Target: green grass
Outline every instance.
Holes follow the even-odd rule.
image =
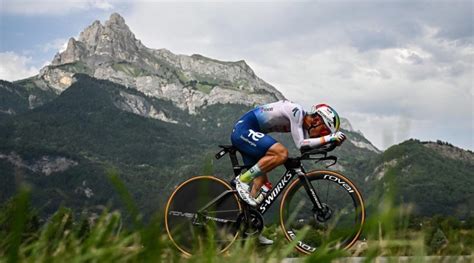
[[[84,63],[80,61],[75,61],[77,62],[68,63],[55,66],[48,66],[52,69],[57,68],[62,69],[66,71],[74,73],[93,74],[93,71]]]
[[[130,76],[134,77],[138,77],[147,75],[147,72],[144,70],[138,67],[126,62],[122,62],[118,63],[114,63],[112,66],[113,69],[117,71],[121,71]]]
[[[163,216],[157,213],[148,222],[144,222],[130,194],[115,169],[109,169],[107,173],[110,181],[114,186],[125,206],[126,218],[119,211],[105,211],[96,218],[81,216],[66,208],[61,208],[41,226],[29,204],[30,191],[23,187],[16,196],[4,205],[0,211],[0,262],[222,262],[223,258],[228,262],[278,262],[287,257],[300,257],[302,262],[330,262],[336,259],[353,255],[365,257],[365,262],[372,262],[379,256],[390,257],[411,256],[411,262],[424,262],[427,255],[473,255],[474,233],[471,219],[462,223],[455,219],[438,217],[416,220],[410,217],[410,207],[395,207],[393,201],[396,194],[396,187],[388,185],[377,203],[377,211],[368,217],[360,242],[349,251],[330,249],[324,245],[315,254],[307,256],[296,253],[294,249],[296,241],[288,243],[277,225],[270,225],[264,231],[265,235],[275,240],[275,245],[264,247],[257,246],[255,239],[237,240],[225,255],[218,255],[211,236],[199,253],[188,258],[182,256],[175,248],[163,229]],[[204,168],[204,172],[212,172],[212,167],[209,165]],[[310,231],[302,231],[297,238],[301,238]],[[390,176],[390,170],[386,176]]]
[[[213,87],[212,85],[208,85],[199,83],[196,84],[196,89],[199,91],[204,92],[202,93],[208,94],[210,93]]]

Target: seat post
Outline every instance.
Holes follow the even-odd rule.
[[[229,154],[231,161],[235,177],[236,175],[237,177],[240,173],[242,169],[242,168],[239,164],[238,159],[236,154],[236,150],[235,148],[231,148],[229,151]]]
[[[219,159],[222,157],[226,154],[229,153],[230,159],[232,164],[233,172],[234,170],[234,175],[237,176],[240,174],[243,169],[248,169],[251,167],[244,165],[240,165],[238,159],[237,155],[238,149],[236,148],[232,145],[219,145],[219,147],[223,149],[215,155],[215,159]]]

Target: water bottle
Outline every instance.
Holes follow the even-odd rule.
[[[268,180],[260,189],[258,194],[256,198],[255,199],[257,203],[258,204],[262,203],[265,198],[271,189],[272,187],[272,185]]]

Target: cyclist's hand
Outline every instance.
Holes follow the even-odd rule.
[[[342,144],[346,138],[346,135],[343,133],[339,131],[333,134],[331,134],[331,142],[334,142],[337,146],[338,144],[338,146]]]

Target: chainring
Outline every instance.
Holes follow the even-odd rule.
[[[259,235],[263,230],[264,226],[264,219],[260,212],[257,212],[259,211],[253,209],[249,209],[246,214],[245,212],[240,214],[236,224],[240,225],[242,233],[243,233],[244,237],[247,237]]]

